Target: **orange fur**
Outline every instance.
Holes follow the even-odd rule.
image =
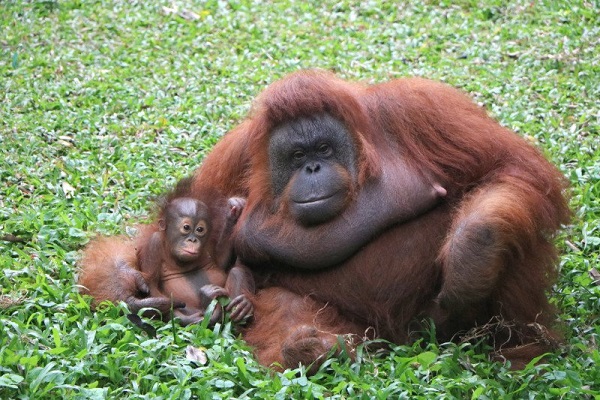
[[[448,191],[445,208],[437,208],[437,219],[423,216],[410,223],[392,229],[374,240],[337,268],[308,273],[293,272],[267,266],[255,272],[267,286],[279,285],[302,295],[309,294],[316,299],[336,306],[341,314],[375,327],[379,336],[399,342],[406,341],[410,335],[411,320],[422,315],[435,317],[441,338],[452,338],[456,333],[487,322],[494,314],[522,323],[540,322],[551,327],[554,313],[544,294],[554,280],[557,255],[551,237],[571,216],[564,195],[566,181],[559,171],[525,140],[497,123],[460,91],[441,83],[419,78],[401,79],[372,86],[346,82],[324,71],[300,71],[272,84],[258,97],[249,117],[235,134],[248,148],[246,156],[250,161],[243,175],[248,195],[247,213],[274,200],[270,185],[267,148],[270,132],[277,125],[298,117],[327,112],[345,123],[358,146],[360,179],[359,186],[381,172],[381,163],[393,162],[394,154],[403,154],[413,167],[440,182]],[[264,224],[283,224],[281,241],[301,244],[302,237],[294,237],[293,222],[285,209],[265,218]],[[197,180],[220,185],[210,176],[213,169],[231,170],[226,161],[216,166],[212,162],[230,158],[218,148],[208,157],[212,170],[198,169]],[[266,326],[277,326],[282,316],[275,313],[268,323],[255,324],[253,334],[265,341],[281,343],[287,336],[286,331],[259,333]],[[516,348],[536,339],[524,334],[502,342],[504,347]],[[511,357],[518,358],[518,350],[510,350]],[[315,235],[328,233],[313,229]],[[438,310],[438,301],[446,307]],[[343,333],[337,326],[332,331]]]
[[[243,337],[254,349],[258,360],[261,364],[277,369],[294,368],[301,364],[309,366],[312,362],[321,360],[332,348],[339,347],[339,343],[347,343],[348,348],[343,350],[352,351],[352,345],[357,343],[365,334],[366,328],[351,322],[341,316],[335,308],[321,304],[307,296],[301,296],[279,288],[269,288],[260,291],[253,299],[255,306],[253,324],[243,331]],[[343,337],[338,336],[342,332],[349,336]],[[287,332],[284,337],[281,332]],[[313,367],[318,367],[318,361]]]
[[[327,113],[339,119],[350,132],[358,153],[358,178],[352,202],[364,184],[381,176],[384,167],[402,155],[414,169],[448,190],[443,202],[431,211],[381,233],[338,266],[308,272],[289,269],[284,265],[262,265],[260,253],[248,260],[263,290],[255,299],[257,320],[245,332],[246,339],[257,348],[259,360],[267,365],[276,361],[294,367],[293,357],[306,364],[307,346],[294,347],[294,341],[332,346],[331,335],[350,333],[372,326],[376,335],[400,343],[410,340],[414,319],[430,317],[437,322],[440,339],[446,340],[498,317],[507,322],[511,329],[498,329],[490,334],[496,349],[521,364],[552,347],[540,343],[538,331],[527,328],[533,324],[543,324],[548,337],[557,337],[552,331],[554,315],[545,293],[555,280],[557,255],[551,236],[571,217],[564,194],[567,180],[531,144],[497,123],[463,93],[447,85],[419,78],[408,78],[375,85],[346,82],[327,72],[310,70],[294,73],[268,87],[257,99],[248,118],[217,144],[192,179],[192,195],[197,196],[208,187],[224,196],[244,196],[249,200],[240,221],[258,209],[266,209],[263,224],[283,226],[281,242],[300,246],[304,239],[298,232],[316,237],[329,235],[325,225],[299,231],[286,208],[275,209],[269,173],[268,146],[270,133],[276,126],[299,117]],[[97,264],[111,264],[93,255],[91,265],[82,275],[96,299],[120,297],[118,289],[103,291],[99,286],[116,284]],[[326,333],[325,337],[315,336],[311,327]],[[128,252],[115,244],[114,253]]]
[[[119,263],[137,266],[136,249],[138,242],[146,240],[155,229],[155,225],[139,226],[139,234],[135,239],[126,236],[106,237],[99,237],[92,240],[86,247],[79,262],[79,272],[78,281],[81,293],[93,296],[93,306],[97,306],[101,301],[108,301],[112,302],[125,301],[138,290],[132,276],[119,274]]]

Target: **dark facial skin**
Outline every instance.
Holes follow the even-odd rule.
[[[236,240],[236,251],[243,261],[253,265],[259,265],[270,262],[306,269],[326,268],[344,261],[363,246],[376,235],[396,223],[407,221],[435,207],[446,195],[446,190],[439,184],[429,179],[409,165],[399,152],[392,147],[382,149],[378,154],[382,162],[381,176],[366,182],[358,189],[356,150],[352,137],[343,123],[326,114],[297,119],[285,124],[274,130],[269,141],[269,162],[273,192],[275,200],[275,210],[259,204],[241,221]],[[289,237],[297,238],[298,245],[289,246]],[[285,208],[280,205],[287,205],[292,222],[286,219]],[[274,218],[284,218],[275,223],[263,224]]]
[[[287,190],[286,201],[292,216],[304,225],[308,226],[323,223],[338,215],[345,207],[356,180],[356,171],[355,148],[344,125],[328,115],[320,115],[300,119],[275,129],[269,142],[269,156],[274,196],[279,197]]]
[[[161,229],[165,229],[165,235],[172,255],[178,262],[187,263],[197,260],[200,256],[202,248],[203,238],[208,237],[209,230],[208,215],[208,209],[204,203],[190,198],[180,198],[173,201],[167,212],[166,219],[162,223]]]

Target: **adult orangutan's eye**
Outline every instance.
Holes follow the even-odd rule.
[[[304,154],[302,151],[295,151],[293,154],[293,158],[296,160],[300,160],[304,158],[305,155]]]
[[[319,146],[318,151],[321,155],[327,155],[331,154],[332,150],[329,144],[324,143]]]

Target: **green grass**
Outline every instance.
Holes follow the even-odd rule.
[[[0,398],[381,398],[589,398],[600,399],[600,288],[589,275],[592,268],[600,269],[600,11],[599,1],[442,1],[438,2],[334,1],[261,2],[235,1],[0,1],[0,236],[15,235],[25,243],[0,242]],[[466,90],[503,123],[538,144],[572,182],[573,223],[556,238],[561,251],[560,278],[550,295],[565,326],[566,344],[543,365],[515,373],[487,360],[481,344],[440,344],[430,341],[395,347],[387,356],[361,351],[356,362],[332,360],[315,376],[307,378],[301,369],[272,374],[255,362],[248,347],[234,335],[229,324],[210,330],[201,325],[184,328],[156,322],[157,338],[150,338],[124,318],[122,306],[107,306],[94,313],[75,285],[77,252],[95,233],[121,234],[148,214],[152,198],[197,167],[219,137],[245,117],[254,97],[269,83],[298,68],[330,68],[346,78],[377,82],[397,77],[416,75],[442,80]],[[187,345],[205,348],[209,363],[198,367],[184,358]],[[163,12],[163,6],[196,12],[198,21]]]

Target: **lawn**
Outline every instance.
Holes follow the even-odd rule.
[[[0,329],[0,399],[71,398],[380,398],[480,398],[600,398],[600,280],[594,283],[593,272],[600,269],[600,6],[598,1],[465,0],[453,1],[229,1],[5,0],[0,2]],[[256,363],[249,348],[237,338],[228,322],[208,330],[205,323],[186,328],[152,321],[158,335],[153,339],[124,317],[124,305],[107,305],[92,313],[89,298],[80,296],[75,282],[80,249],[96,234],[125,234],[151,212],[154,198],[197,167],[219,138],[244,118],[255,96],[267,85],[292,71],[314,67],[332,70],[344,78],[375,82],[406,76],[422,76],[441,80],[465,90],[501,122],[538,145],[570,180],[573,221],[555,238],[561,252],[559,280],[549,295],[558,308],[566,339],[564,345],[541,364],[516,372],[488,360],[482,343],[448,344],[425,339],[413,345],[395,346],[385,355],[361,349],[355,362],[342,358],[329,361],[315,376],[307,377],[302,368],[273,374]],[[208,363],[191,363],[184,350],[191,345],[205,351]]]

